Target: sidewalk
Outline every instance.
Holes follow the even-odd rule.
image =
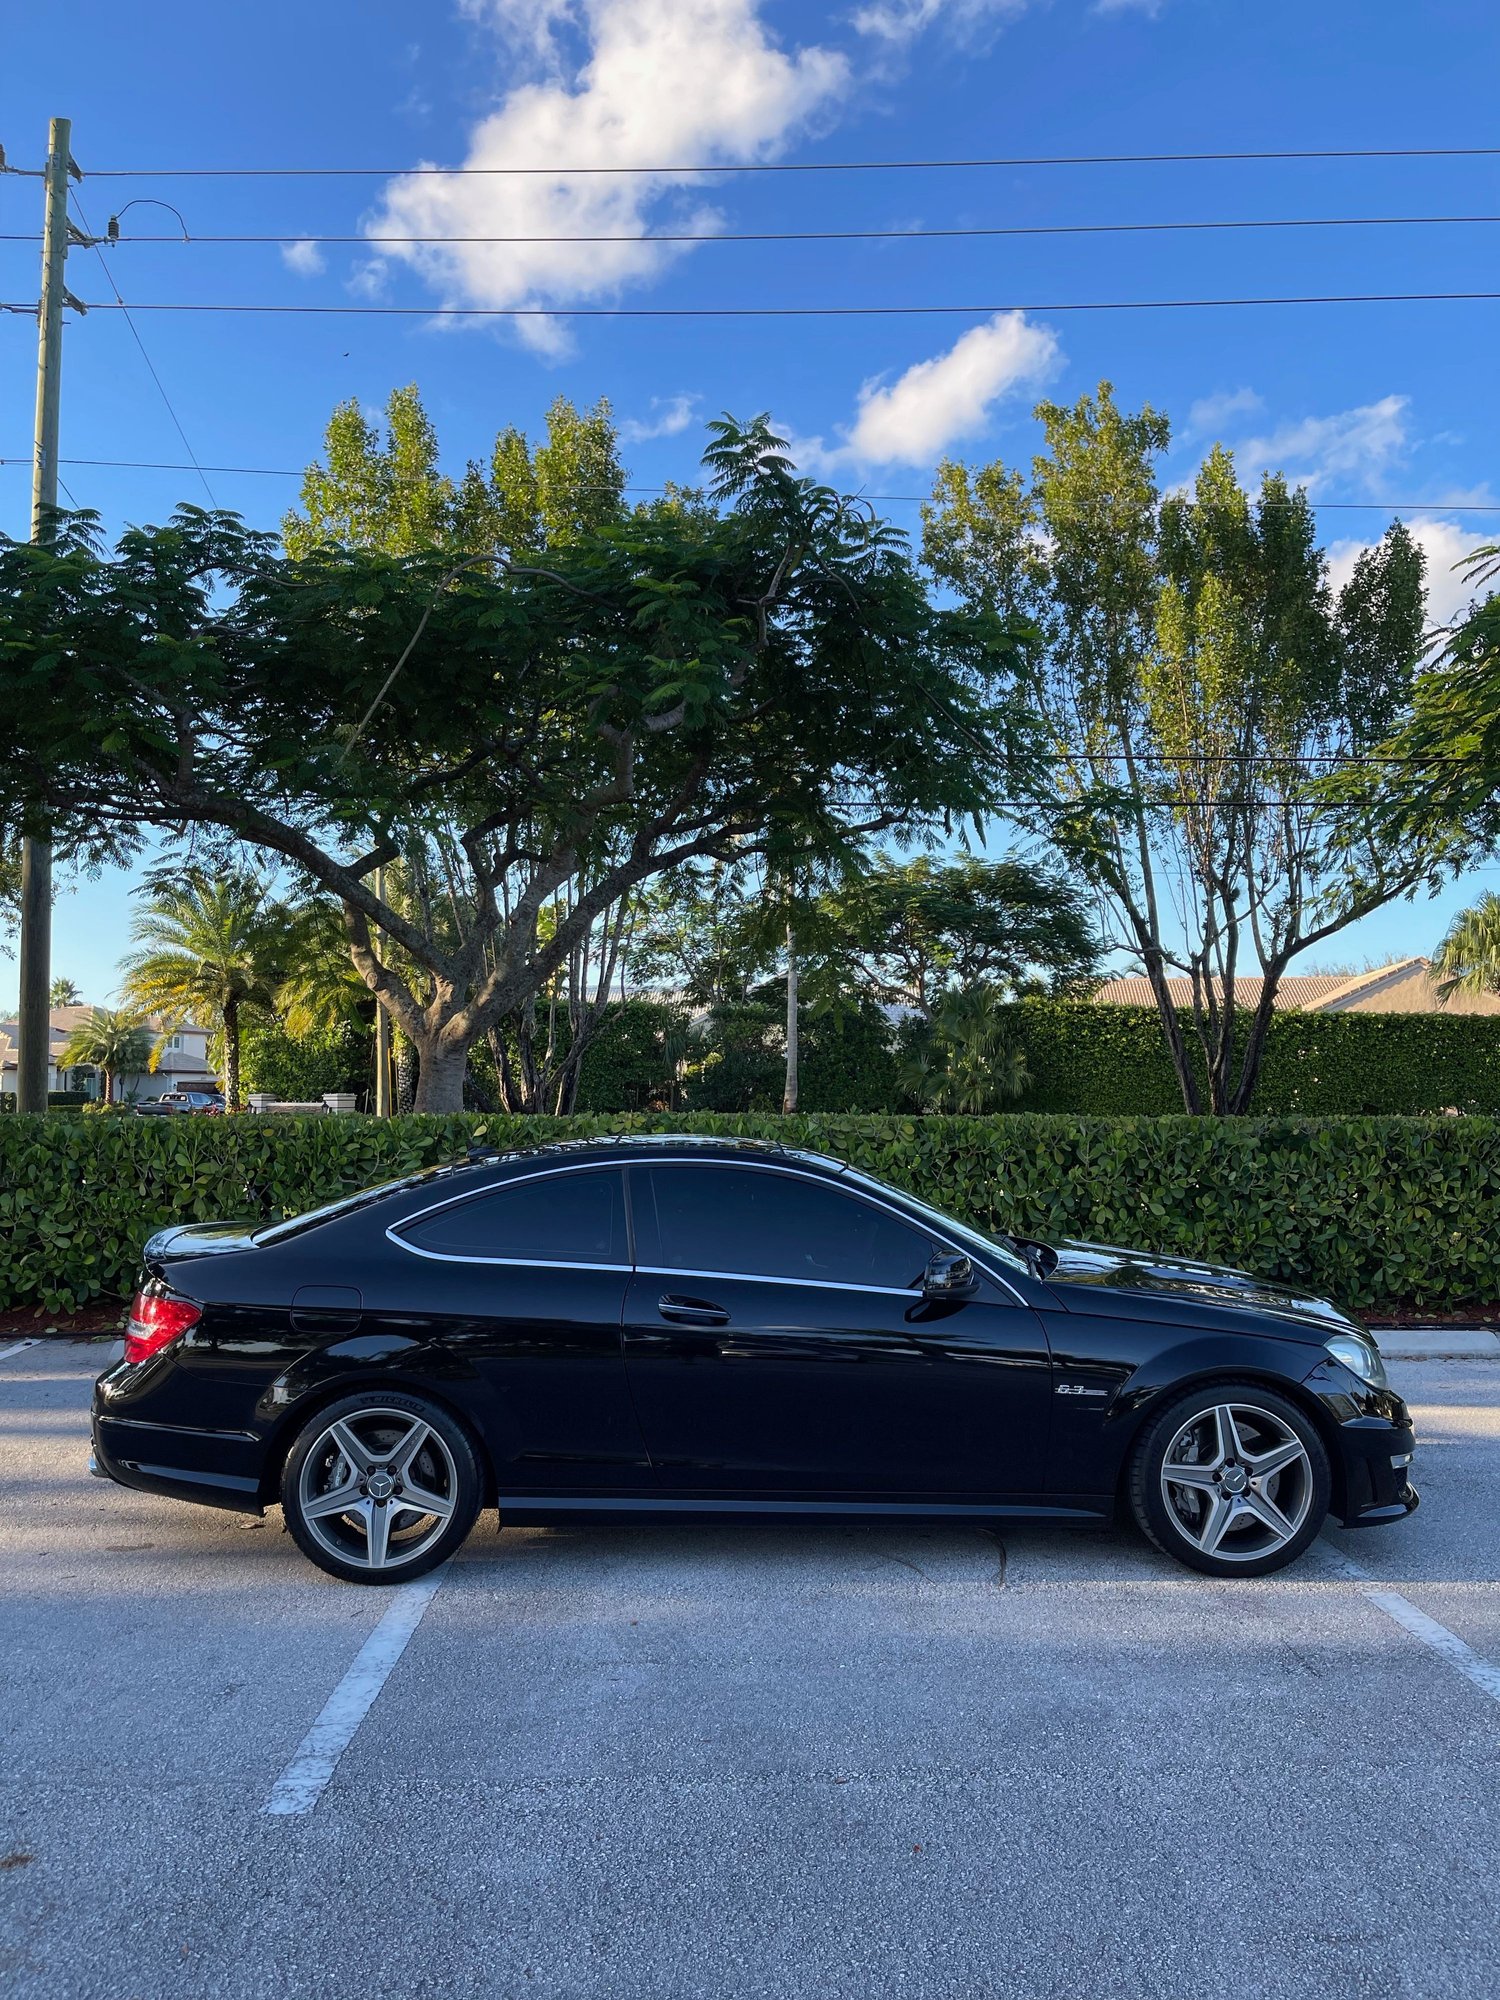
[[[1401,1327],[1372,1324],[1368,1327],[1386,1360],[1452,1359],[1486,1359],[1500,1361],[1500,1334],[1487,1329],[1443,1326]]]

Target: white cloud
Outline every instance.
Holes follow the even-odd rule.
[[[531,51],[533,75],[509,88],[499,107],[474,127],[462,165],[478,168],[588,165],[657,168],[681,161],[728,164],[771,158],[830,109],[849,87],[849,64],[842,54],[812,45],[787,54],[770,38],[754,0],[577,0],[577,9],[546,0],[470,0],[469,13],[484,16]],[[656,224],[701,231],[718,227],[717,211],[687,194],[704,176],[665,172],[566,176],[542,174],[404,175],[390,182],[366,233],[454,237],[633,236]],[[651,242],[514,242],[387,245],[378,254],[407,261],[431,283],[448,306],[531,309],[614,299],[628,286],[648,281],[686,253],[686,246]],[[516,322],[525,340],[555,352],[566,338],[553,320],[532,318]],[[563,19],[587,38],[582,61],[565,66],[556,30]]]
[[[690,394],[679,394],[668,398],[653,397],[650,402],[651,416],[645,419],[624,419],[617,426],[621,441],[632,443],[676,435],[687,429],[694,419],[698,396]]]
[[[1247,386],[1231,391],[1219,391],[1197,400],[1190,407],[1185,435],[1198,436],[1219,429],[1232,418],[1255,413],[1264,408],[1264,397]]]
[[[1364,483],[1375,480],[1409,449],[1407,422],[1409,397],[1389,394],[1378,401],[1324,417],[1310,417],[1285,423],[1266,435],[1242,440],[1234,448],[1242,480],[1254,487],[1264,471],[1282,471],[1292,485],[1304,485],[1315,495],[1338,481]]]
[[[1405,523],[1426,556],[1427,618],[1430,628],[1449,626],[1476,593],[1454,566],[1493,537],[1463,529],[1455,520],[1436,519]],[[1330,582],[1337,591],[1350,580],[1359,557],[1375,544],[1352,538],[1330,544],[1327,554]]]
[[[281,244],[281,256],[287,268],[300,276],[313,276],[322,273],[325,268],[325,261],[319,246],[308,238]]]
[[[1025,12],[1032,0],[871,0],[855,12],[851,21],[858,32],[888,43],[906,43],[940,22],[962,39],[970,40],[994,30]]]
[[[821,438],[799,439],[794,450],[799,465],[817,470],[852,464],[927,466],[957,441],[983,430],[996,403],[1019,389],[1041,383],[1054,372],[1062,357],[1054,330],[1013,310],[965,332],[946,353],[913,365],[889,385],[876,378],[861,385],[854,422],[843,429],[841,443],[828,447]]]

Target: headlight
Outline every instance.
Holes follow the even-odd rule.
[[[1375,1343],[1364,1336],[1350,1333],[1333,1335],[1324,1342],[1325,1350],[1367,1385],[1378,1389],[1386,1389],[1389,1385],[1383,1360]]]

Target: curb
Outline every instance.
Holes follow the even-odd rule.
[[[1368,1329],[1386,1360],[1500,1360],[1500,1334],[1484,1328],[1442,1327],[1417,1328],[1372,1326]]]

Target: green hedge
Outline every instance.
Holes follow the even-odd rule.
[[[1423,1115],[1454,1111],[1500,1113],[1500,1015],[1274,1013],[1253,1108],[1255,1115]],[[1015,1037],[1026,1050],[1032,1083],[1016,1109],[1107,1116],[1180,1113],[1181,1100],[1155,1009],[1027,999],[1006,1009]],[[1182,1016],[1190,1048],[1194,1045],[1190,1016]]]
[[[1306,1285],[1352,1306],[1500,1301],[1500,1119],[1326,1120],[1093,1119],[1028,1115],[976,1118],[704,1116],[520,1119],[477,1116],[380,1121],[336,1117],[145,1120],[7,1120],[0,1124],[0,1308],[35,1304],[62,1311],[101,1296],[129,1294],[144,1237],[166,1222],[296,1211],[425,1164],[456,1158],[476,1136],[509,1146],[639,1129],[770,1136],[842,1156],[974,1220],[1053,1237],[1080,1236],[1205,1256]]]

